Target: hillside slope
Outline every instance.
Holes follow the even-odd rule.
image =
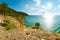
[[[28,16],[26,13],[22,12],[15,11],[15,10],[9,7],[8,6],[4,1],[1,5],[0,3],[0,15],[9,16],[15,17],[20,23],[21,25],[20,26],[24,25],[24,20],[25,16]]]

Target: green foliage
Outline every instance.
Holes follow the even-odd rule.
[[[56,38],[56,40],[60,40],[60,38]]]
[[[2,2],[4,3],[0,4],[1,7],[6,7],[7,5],[7,3],[6,2]]]
[[[11,21],[10,20],[6,20],[5,25],[8,26],[9,26]]]
[[[8,30],[9,31],[14,29],[13,25],[11,25],[11,20],[6,20],[5,24],[6,28],[6,30]]]
[[[8,6],[4,1],[1,5],[0,3],[0,11],[2,15],[7,16],[11,16],[15,18],[20,22],[22,22],[23,19],[24,21],[25,16],[29,16],[27,14],[23,12],[19,12],[9,7]],[[7,30],[8,28],[9,30],[14,28],[13,27],[14,26],[12,25],[11,24],[10,21],[11,20],[7,20],[5,24]],[[12,27],[11,27],[9,26],[12,26]]]
[[[11,25],[10,25],[6,27],[6,30],[10,31],[14,29],[15,28]]]
[[[36,28],[39,28],[40,27],[40,23],[38,22],[36,23],[35,24]]]
[[[5,11],[7,7],[7,6],[6,2],[2,2],[4,3],[0,4],[0,10],[3,14],[4,16],[6,12]]]
[[[40,23],[38,22],[34,25],[36,26],[40,26]]]
[[[22,19],[26,18],[24,17],[28,15],[27,14],[23,12],[20,12],[16,11],[13,9],[9,7],[8,6],[4,1],[1,5],[0,3],[0,12],[2,12],[2,14],[6,16],[10,16],[15,17],[20,23],[20,16]]]
[[[40,23],[38,22],[37,23],[36,21],[35,26],[30,27],[33,29],[39,29],[40,27]]]

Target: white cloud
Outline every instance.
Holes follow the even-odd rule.
[[[42,9],[45,9],[47,7],[44,5],[42,5]]]
[[[46,11],[47,13],[48,7],[47,9],[46,5],[42,5],[41,7],[31,7],[28,5],[27,4],[25,8],[28,10],[30,16],[31,15],[40,15],[45,13]]]
[[[37,10],[34,8],[30,8],[30,10]]]
[[[52,8],[52,3],[47,3],[47,7],[49,8]]]
[[[31,15],[38,15],[49,14],[56,15],[60,15],[60,12],[56,11],[58,9],[53,9],[52,7],[52,3],[47,3],[46,5],[42,5],[38,7],[31,7],[30,5],[26,5],[26,8],[30,16]],[[59,5],[58,7],[60,7]]]
[[[36,6],[39,6],[41,2],[41,0],[33,0],[34,3],[35,1]]]

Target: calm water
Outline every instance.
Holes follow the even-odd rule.
[[[34,15],[30,16],[26,16],[25,19],[25,23],[29,26],[34,26],[36,22],[39,22],[41,26],[41,28],[42,28],[49,31],[60,32],[60,15],[50,16],[46,16],[46,17],[42,15],[36,16],[38,15],[32,16]]]

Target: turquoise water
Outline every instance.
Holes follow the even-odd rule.
[[[60,15],[55,15],[52,20],[51,17],[49,20],[49,17],[45,19],[47,19],[46,21],[42,15],[34,15],[36,16],[32,15],[30,16],[26,16],[25,19],[25,23],[29,26],[34,26],[36,22],[39,22],[41,26],[40,27],[44,29],[49,31],[60,32]],[[52,22],[49,22],[50,21]],[[51,26],[51,24],[52,24],[52,25]]]

